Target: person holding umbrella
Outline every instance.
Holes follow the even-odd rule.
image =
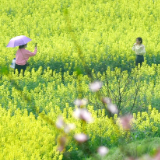
[[[31,52],[25,49],[27,46],[27,44],[30,40],[31,42],[31,39],[25,36],[18,36],[16,37],[11,39],[8,45],[6,46],[9,47],[14,47],[19,46],[19,48],[16,53],[16,58],[15,65],[14,74],[17,68],[18,72],[19,75],[22,69],[23,71],[23,76],[24,74],[24,73],[26,69],[27,65],[28,67],[28,62],[27,62],[29,58],[30,57],[35,56],[37,52],[37,45],[36,43],[34,52]]]

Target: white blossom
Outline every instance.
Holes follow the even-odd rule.
[[[102,87],[102,82],[98,81],[96,81],[92,83],[89,85],[89,87],[92,92],[96,92],[100,90]]]
[[[86,134],[80,133],[82,134],[76,134],[74,137],[77,142],[82,143],[86,142],[88,140],[88,136]]]
[[[108,148],[104,146],[100,146],[98,149],[98,154],[101,156],[105,156],[109,151],[109,149]]]

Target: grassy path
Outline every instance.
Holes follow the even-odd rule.
[[[134,156],[136,155],[140,156],[144,154],[153,154],[156,150],[159,146],[160,148],[160,138],[158,137],[154,137],[156,138],[151,138],[145,139],[138,141],[130,143],[126,145],[125,149]],[[121,153],[119,148],[113,148],[111,149],[110,150],[110,151],[108,155],[105,159],[106,160],[123,160],[125,159],[123,154]]]

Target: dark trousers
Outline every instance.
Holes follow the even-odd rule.
[[[18,74],[20,74],[21,71],[23,71],[23,75],[24,77],[24,73],[26,69],[26,65],[19,65],[15,64],[15,67],[14,74],[16,70],[18,70]]]
[[[142,62],[144,62],[144,56],[142,55],[137,55],[136,58],[136,65],[137,67],[139,63],[141,68],[142,65]]]

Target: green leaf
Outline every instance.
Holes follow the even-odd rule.
[[[8,75],[9,73],[9,68],[4,66],[0,68],[0,74],[4,75]]]

